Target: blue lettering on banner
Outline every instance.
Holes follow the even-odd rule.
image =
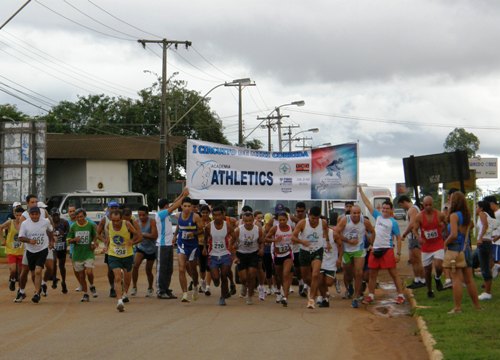
[[[199,154],[210,155],[233,155],[233,156],[237,154],[237,150],[235,149],[219,147],[215,147],[203,145],[199,145],[201,146],[198,146],[198,152]],[[195,150],[197,149],[192,149]]]
[[[273,172],[243,171],[239,172],[234,170],[214,170],[212,174],[211,185],[238,185],[240,186],[255,185],[266,186],[264,185],[273,186]]]
[[[309,156],[308,152],[306,151],[297,151],[295,152],[278,152],[272,153],[272,157],[275,158],[297,158],[304,157],[308,158]]]

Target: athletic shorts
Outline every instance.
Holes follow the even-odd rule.
[[[351,252],[344,252],[342,258],[344,264],[350,264],[351,262],[353,263],[355,258],[362,258],[366,256],[366,252],[363,248],[362,250],[359,250]]]
[[[434,259],[444,260],[444,249],[441,249],[433,252],[422,252],[422,263],[424,267],[426,267],[432,264]]]
[[[30,271],[34,271],[36,267],[40,267],[43,268],[47,259],[48,254],[48,250],[47,248],[39,252],[33,253],[26,251],[26,256],[28,263],[28,267]]]
[[[332,270],[320,269],[320,273],[325,275],[325,276],[329,277],[333,279],[335,279],[336,275],[336,271],[334,270]]]
[[[208,260],[208,264],[210,269],[214,269],[219,268],[223,266],[229,266],[229,268],[232,264],[232,259],[231,255],[227,254],[228,255],[218,256],[209,256]]]
[[[22,265],[28,266],[29,265],[26,253],[28,251],[26,250],[25,249],[22,259]],[[49,260],[53,260],[54,258],[53,250],[46,249],[48,250],[47,258],[46,256],[46,261]]]
[[[111,270],[118,269],[122,269],[128,272],[132,270],[134,259],[133,261],[133,256],[130,256],[122,258],[117,257],[108,255],[108,265]]]
[[[56,257],[58,260],[63,259],[67,258],[66,257],[66,250],[54,250],[56,255]]]
[[[408,242],[408,248],[409,250],[416,249],[420,249],[421,247],[420,242],[419,244],[419,239],[414,236],[413,233],[410,233],[407,238]]]
[[[73,262],[73,266],[75,271],[78,272],[84,271],[87,268],[94,268],[94,259],[88,259],[84,261],[77,261]]]
[[[138,247],[137,246],[136,253],[140,253],[142,254],[144,259],[149,260],[156,260],[157,255],[156,252],[151,254],[149,254],[145,252],[141,249]]]
[[[387,249],[387,250],[383,256],[378,258],[374,256],[373,251],[370,254],[368,260],[368,265],[369,269],[391,269],[396,267],[396,260],[394,254],[394,249],[390,248],[391,249]]]
[[[236,252],[237,259],[238,258],[239,259],[238,270],[239,271],[245,270],[251,267],[252,268],[257,268],[259,260],[258,251],[250,253],[246,253]]]
[[[184,242],[178,241],[177,244],[177,253],[185,255],[188,259],[188,261],[193,261],[197,259],[198,257],[198,245],[197,241],[188,241]]]
[[[12,264],[17,264],[18,266],[22,266],[23,255],[16,255],[8,254],[7,257],[7,262],[9,265]]]
[[[492,247],[492,254],[494,262],[500,262],[500,244],[493,244]]]
[[[288,259],[292,259],[292,254],[290,253],[284,256],[279,257],[275,256],[274,258],[274,262],[275,266],[283,266],[284,262]]]
[[[317,260],[322,262],[323,258],[323,254],[324,250],[325,249],[321,248],[319,249],[314,251],[310,251],[301,249],[299,253],[300,263],[301,267],[303,267],[310,266],[312,262]]]

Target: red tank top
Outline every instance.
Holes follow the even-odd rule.
[[[438,211],[434,210],[433,213],[433,218],[432,222],[428,222],[426,213],[422,210],[421,238],[423,242],[422,247],[422,252],[428,252],[426,253],[434,252],[441,249],[444,249],[444,241],[442,237],[441,229],[439,228]]]

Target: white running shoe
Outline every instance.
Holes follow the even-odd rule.
[[[147,289],[147,291],[145,297],[153,297],[154,293],[152,288],[151,288]]]
[[[79,286],[74,290],[77,292],[81,292],[82,290],[81,286]]]
[[[271,295],[271,288],[267,287],[265,291],[266,293],[266,295]]]
[[[130,294],[132,296],[136,296],[137,294],[137,288],[133,287]]]
[[[281,303],[282,297],[284,297],[280,294],[282,293],[277,293],[276,296],[276,303]]]
[[[202,280],[201,283],[201,292],[204,293],[206,292],[206,286],[207,288],[206,280]]]
[[[317,296],[316,300],[316,304],[318,304],[318,305],[322,303],[323,301],[323,297],[321,296]]]
[[[259,285],[258,290],[259,296],[259,300],[264,301],[266,296],[266,293],[263,286]]]
[[[492,273],[492,278],[497,278],[499,274],[500,268],[500,264],[496,264],[493,266]]]
[[[188,293],[186,292],[184,292],[181,299],[181,302],[189,303],[190,302],[188,298]]]
[[[246,304],[248,305],[252,305],[253,303],[252,298],[248,296],[246,298]]]
[[[492,299],[492,295],[488,293],[484,292],[478,296],[478,299],[481,300],[490,300]]]
[[[119,312],[123,312],[124,310],[124,304],[122,300],[123,299],[119,299],[117,303],[117,306],[116,307]]]
[[[197,287],[193,289],[192,295],[192,299],[193,301],[197,301],[199,297],[199,295],[197,289],[196,289]]]

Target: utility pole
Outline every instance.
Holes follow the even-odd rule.
[[[167,198],[168,193],[167,188],[167,177],[168,173],[167,168],[167,160],[169,156],[170,118],[167,109],[167,50],[172,44],[176,48],[180,45],[184,45],[186,49],[193,44],[189,41],[182,41],[162,39],[163,40],[151,40],[139,39],[138,41],[145,48],[147,43],[151,43],[162,44],[163,55],[162,60],[161,106],[160,143],[160,155],[158,181],[158,194],[159,198]]]
[[[284,135],[288,135],[288,142],[289,152],[293,151],[292,150],[292,128],[298,128],[301,126],[297,125],[289,125],[288,128],[288,132],[283,134]],[[285,141],[287,140],[282,140]]]
[[[238,102],[238,146],[243,146],[244,137],[243,136],[243,129],[242,106],[242,89],[247,86],[256,86],[255,82],[251,82],[250,78],[245,78],[243,79],[238,79],[234,80],[230,83],[225,84],[225,86],[234,86],[238,87],[238,95],[239,93]]]
[[[302,141],[302,146],[298,145],[295,147],[299,147],[303,149],[303,150],[308,149],[312,149],[312,146],[306,146],[305,142],[309,140],[313,140],[313,138],[311,137],[304,137],[300,138],[296,138],[295,140],[300,141]]]
[[[279,113],[279,109],[278,108],[277,115],[269,115],[265,117],[257,117],[257,120],[266,120],[267,124],[262,126],[268,128],[268,151],[272,151],[271,140],[271,129],[273,129],[274,125],[276,125],[281,122],[281,118],[289,117],[289,115],[282,115]],[[281,139],[281,135],[279,135],[279,139],[280,143],[279,147],[280,153],[282,150]],[[276,123],[273,123],[272,120],[277,120]],[[277,131],[280,131],[280,127],[279,130]]]

